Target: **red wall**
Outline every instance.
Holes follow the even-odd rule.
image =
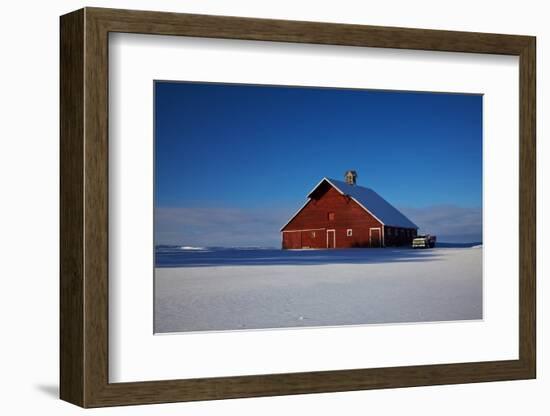
[[[354,201],[327,185],[319,188],[319,193],[312,198],[304,208],[283,228],[283,248],[292,248],[296,249],[308,247],[313,248],[327,248],[326,229],[335,229],[336,248],[369,247],[369,228],[382,227],[381,223],[367,212]],[[329,221],[328,216],[329,212],[334,212],[335,216],[334,221]],[[347,229],[352,229],[352,237],[347,237]],[[292,230],[302,232],[287,232]],[[315,238],[311,233],[316,232]]]

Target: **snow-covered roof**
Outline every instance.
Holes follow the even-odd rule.
[[[281,229],[281,231],[305,208],[310,201],[312,195],[324,181],[332,186],[339,192],[350,197],[366,211],[372,215],[384,225],[389,226],[407,228],[420,228],[410,220],[403,214],[371,189],[355,185],[351,185],[343,181],[329,178],[323,178],[312,190],[308,195],[308,199],[304,204],[287,222]]]
[[[328,178],[324,178],[308,196],[314,192],[323,181],[326,181],[341,193],[350,197],[362,207],[385,225],[390,226],[408,228],[419,228],[403,214],[374,191],[372,189],[356,185],[351,185],[343,181]]]

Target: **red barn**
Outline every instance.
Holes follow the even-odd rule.
[[[347,171],[345,178],[345,182],[324,177],[309,194],[306,202],[282,228],[282,249],[373,247],[380,247],[410,245],[412,240],[417,234],[418,227],[404,215],[371,189],[356,185],[356,171]]]

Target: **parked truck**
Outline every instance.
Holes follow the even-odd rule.
[[[419,235],[413,239],[412,244],[412,248],[431,248],[435,247],[436,240],[436,236],[434,235],[427,234],[423,235]]]

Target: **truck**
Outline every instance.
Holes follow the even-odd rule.
[[[423,235],[419,235],[414,238],[412,242],[412,248],[434,248],[435,246],[436,240],[436,236],[434,235],[427,234]]]

